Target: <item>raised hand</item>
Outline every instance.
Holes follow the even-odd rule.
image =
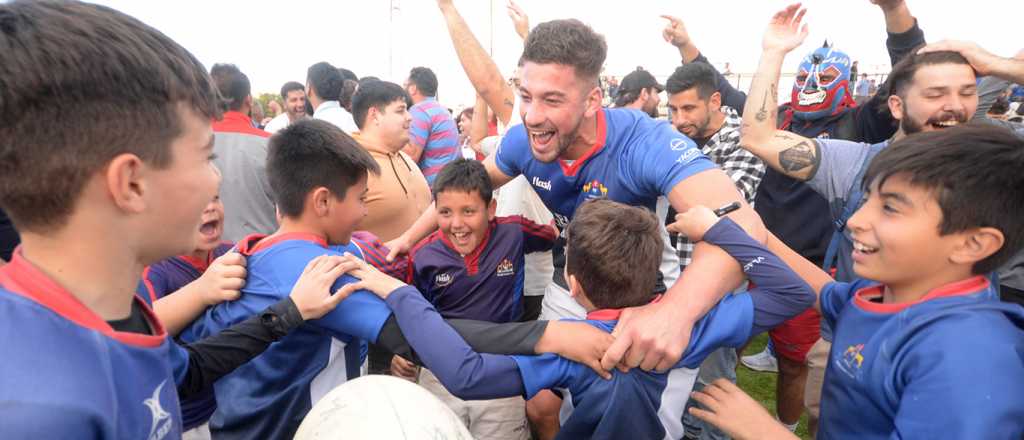
[[[507,8],[508,14],[512,20],[516,31],[524,41],[527,37],[529,32],[529,20],[528,16],[523,9],[512,0],[508,0]]]
[[[766,51],[772,50],[787,53],[800,46],[808,35],[808,28],[806,24],[802,24],[802,19],[807,9],[802,8],[800,3],[796,3],[775,14],[772,18],[763,36],[762,43],[762,48]]]
[[[971,65],[979,76],[988,76],[996,73],[998,65],[1004,61],[1003,58],[997,56],[985,50],[975,43],[966,41],[946,40],[929,44],[919,50],[918,53],[924,53],[940,51],[952,51],[960,53]]]
[[[660,16],[668,21],[662,33],[664,40],[679,49],[692,41],[682,20],[676,17],[665,15]]]

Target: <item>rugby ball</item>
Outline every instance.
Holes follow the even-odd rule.
[[[383,439],[428,439],[473,440],[461,420],[446,405],[424,388],[405,380],[385,375],[368,375],[349,381],[332,390],[314,405],[301,424],[294,440],[340,440]]]

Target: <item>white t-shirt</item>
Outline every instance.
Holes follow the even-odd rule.
[[[339,127],[345,132],[349,134],[359,131],[351,114],[341,106],[338,101],[324,101],[314,112],[313,118],[327,121]]]

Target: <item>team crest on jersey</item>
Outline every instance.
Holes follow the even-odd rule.
[[[498,264],[496,272],[496,276],[500,277],[505,276],[512,275],[514,272],[514,268],[513,264],[508,258],[504,259]]]
[[[602,183],[597,180],[594,180],[583,185],[582,192],[586,195],[588,199],[593,198],[600,198],[607,197],[608,190]]]
[[[864,361],[864,356],[861,354],[864,348],[864,344],[858,344],[856,345],[851,345],[842,353],[839,364],[839,369],[852,377],[856,377],[857,376]]]
[[[173,426],[173,422],[170,413],[163,409],[161,402],[161,396],[162,390],[166,383],[166,379],[155,389],[151,397],[141,402],[150,410],[152,417],[152,421],[150,433],[147,438],[149,440],[160,440],[166,437],[169,433]]]
[[[453,280],[453,278],[450,274],[446,273],[442,273],[435,276],[435,285],[438,287],[443,287],[447,286],[451,284]]]

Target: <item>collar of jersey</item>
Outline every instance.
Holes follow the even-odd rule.
[[[597,139],[594,145],[570,165],[564,160],[559,160],[559,164],[565,176],[575,176],[585,162],[600,151],[605,144],[607,131],[605,115],[605,109],[601,109],[597,114]]]
[[[853,299],[855,305],[868,312],[887,314],[897,313],[915,305],[939,298],[971,295],[992,288],[988,277],[979,275],[967,279],[942,286],[931,291],[916,301],[903,303],[879,303],[871,300],[882,296],[884,292],[884,285],[879,284],[863,288],[856,292]]]
[[[204,273],[209,267],[212,262],[215,258],[216,251],[223,245],[231,245],[227,242],[221,242],[218,246],[208,252],[206,258],[202,259],[198,259],[190,255],[180,255],[178,258],[195,269],[200,273]]]
[[[621,314],[624,309],[599,309],[588,312],[587,317],[588,320],[608,321],[618,320]],[[649,303],[657,303],[662,299],[663,295],[659,294]]]
[[[118,341],[130,345],[151,348],[159,347],[165,340],[167,335],[166,330],[146,303],[137,295],[133,296],[133,301],[139,302],[144,315],[154,334],[148,335],[130,332],[120,332],[115,330],[103,319],[83,304],[67,290],[49,277],[29,261],[24,260],[20,247],[15,250],[10,262],[0,269],[0,284],[7,290],[37,303],[79,326],[93,330]]]
[[[292,232],[269,236],[262,234],[252,234],[239,241],[237,245],[238,251],[243,255],[249,256],[278,244],[286,241],[299,240],[311,242],[325,248],[329,247],[323,236],[306,232]]]
[[[487,229],[483,238],[476,248],[468,255],[464,256],[463,259],[468,275],[475,275],[478,270],[479,259],[481,254],[486,247],[496,224],[496,219],[491,219]],[[453,244],[443,232],[438,231],[441,240],[444,245],[458,255],[458,252]]]

